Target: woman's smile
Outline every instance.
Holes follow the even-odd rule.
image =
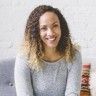
[[[39,21],[40,27],[40,35],[42,42],[43,40],[44,47],[52,48],[56,48],[60,39],[61,35],[61,30],[59,20],[56,14],[51,12],[47,12],[45,13],[41,16]]]
[[[56,37],[47,37],[46,39],[49,41],[55,41],[56,39]]]

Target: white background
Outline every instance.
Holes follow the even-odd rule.
[[[91,78],[90,82],[91,86],[90,87],[92,91],[93,92],[96,88],[96,66],[96,0],[0,0],[0,61],[10,59],[15,57],[17,52],[18,46],[20,45],[24,32],[27,19],[31,11],[37,6],[41,4],[44,4],[51,5],[54,7],[58,8],[62,13],[66,19],[68,23],[70,30],[73,42],[79,44],[81,48],[81,49],[83,64],[88,63],[92,64],[91,65]]]

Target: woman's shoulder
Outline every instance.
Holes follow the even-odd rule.
[[[77,60],[75,59],[80,59],[81,58],[81,54],[80,50],[75,50],[75,51],[74,59]]]
[[[28,58],[22,54],[21,53],[17,53],[16,56],[16,60],[14,61],[20,63],[24,64],[28,64]]]
[[[82,63],[82,60],[81,53],[78,49],[77,51],[76,49],[74,57],[72,61],[68,63],[68,69],[70,70],[72,66],[79,66],[80,65],[81,67]]]
[[[16,60],[15,64],[19,64],[21,66],[25,67],[31,71],[32,72],[35,70],[31,68],[30,65],[28,57],[20,53],[17,53],[16,58],[15,62]]]
[[[19,53],[16,54],[16,58],[19,58],[24,60],[28,60],[28,57],[24,55],[24,54],[19,52]]]

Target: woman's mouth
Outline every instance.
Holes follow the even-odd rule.
[[[46,38],[47,40],[52,41],[56,40],[56,37],[51,37],[53,38]]]

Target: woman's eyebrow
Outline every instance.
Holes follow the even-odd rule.
[[[40,28],[48,26],[45,24],[44,25],[40,25]],[[59,23],[56,21],[52,23],[52,25],[57,24]]]
[[[59,23],[56,21],[52,23],[52,25],[57,24]]]
[[[40,28],[45,27],[47,26],[45,25],[41,25]]]

